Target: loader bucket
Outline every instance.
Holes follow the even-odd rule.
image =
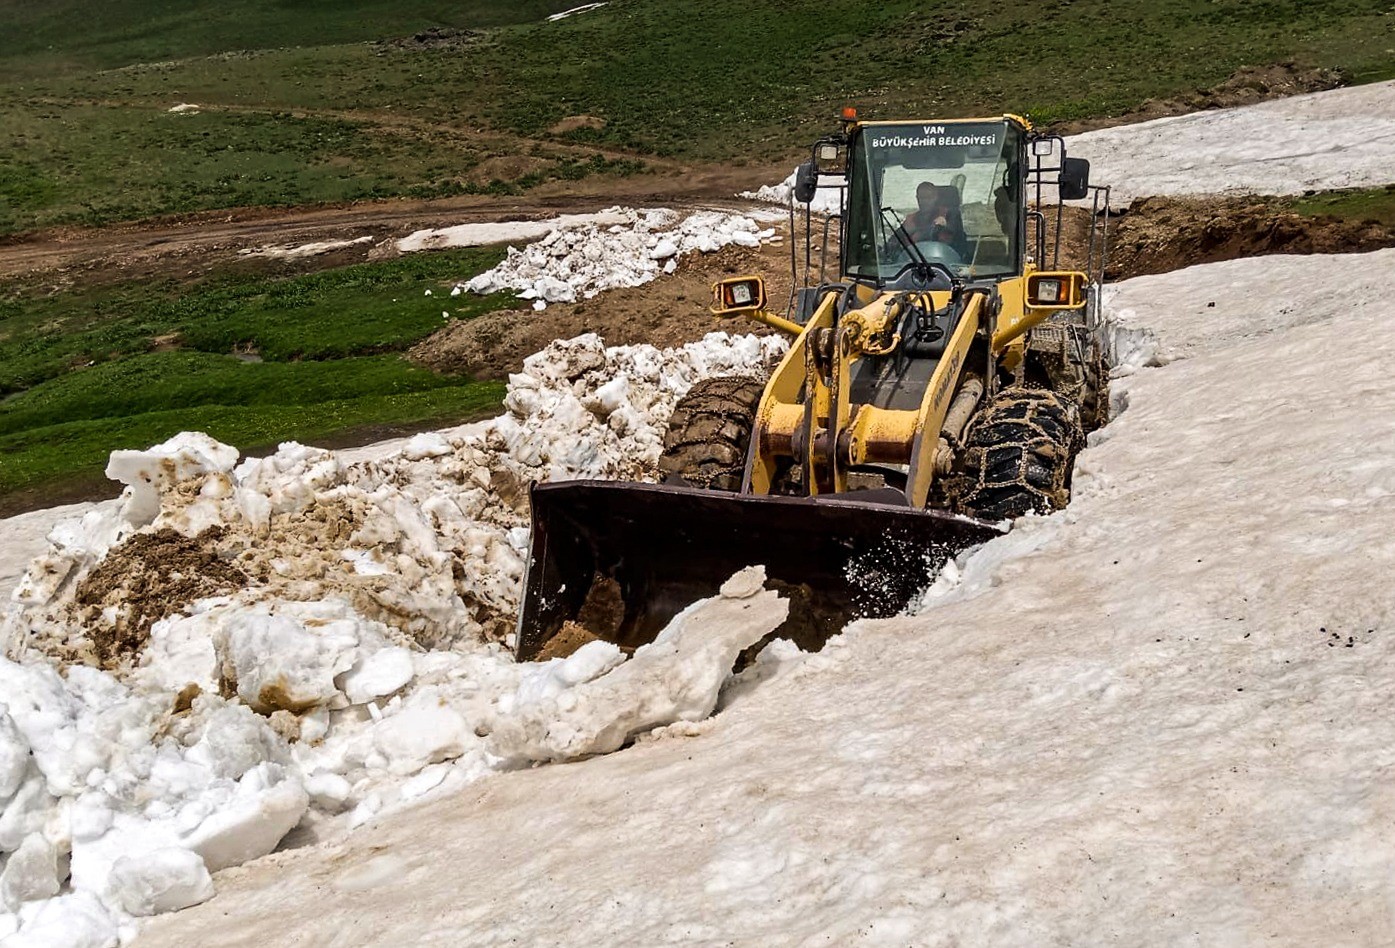
[[[609,481],[570,481],[536,485],[531,489],[532,538],[517,637],[518,660],[533,660],[564,623],[584,618],[587,632],[630,649],[651,641],[678,612],[697,600],[715,595],[723,582],[742,567],[764,564],[770,584],[790,597],[792,614],[777,634],[814,651],[853,618],[890,616],[900,611],[916,593],[927,586],[947,559],[1002,532],[998,527],[940,512],[912,510],[897,491],[858,492],[882,500],[745,495],[684,487]]]

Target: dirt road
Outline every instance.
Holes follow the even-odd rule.
[[[382,240],[403,236],[417,229],[473,222],[545,219],[564,213],[587,213],[618,204],[676,206],[727,204],[737,192],[784,176],[786,169],[782,166],[737,168],[709,166],[621,178],[602,178],[550,183],[520,196],[467,196],[430,200],[394,199],[337,205],[279,208],[236,208],[97,228],[57,228],[0,239],[0,280],[35,279],[63,284],[80,279],[87,283],[158,277],[187,278],[229,265],[292,273],[372,259]],[[347,242],[365,237],[372,240],[291,261],[244,253],[269,246],[288,247],[323,241]]]

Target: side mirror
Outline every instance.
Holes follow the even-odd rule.
[[[1062,162],[1062,166],[1058,180],[1059,193],[1062,200],[1077,200],[1087,197],[1089,190],[1089,170],[1090,166],[1088,160],[1084,159],[1065,157]]]
[[[797,169],[794,187],[794,196],[798,201],[807,205],[814,199],[818,184],[818,170],[814,161],[802,163]]]

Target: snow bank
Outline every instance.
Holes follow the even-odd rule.
[[[47,551],[26,570],[0,627],[9,657],[0,660],[0,938],[18,929],[20,943],[107,944],[132,932],[130,918],[184,907],[210,897],[209,873],[270,853],[295,826],[311,839],[357,825],[412,800],[528,760],[606,752],[640,730],[708,714],[735,654],[677,630],[666,647],[626,663],[616,650],[596,664],[596,648],[539,666],[516,665],[499,643],[512,631],[527,540],[524,496],[529,479],[654,475],[666,419],[677,399],[704,373],[764,373],[783,350],[782,340],[715,333],[678,349],[607,347],[594,334],[556,343],[530,358],[510,382],[506,414],[486,425],[408,438],[395,454],[350,462],[331,452],[288,443],[268,458],[239,460],[235,449],[190,432],[148,450],[114,452],[107,473],[127,485],[121,500],[54,527]],[[770,594],[742,599],[746,633],[717,636],[733,642],[782,617],[784,606]],[[688,622],[724,620],[732,609],[721,601]],[[567,700],[557,689],[585,683]]]
[[[639,286],[676,269],[678,260],[691,252],[711,253],[730,245],[755,247],[775,236],[773,229],[763,229],[751,217],[715,211],[701,211],[686,215],[665,209],[643,210],[615,208],[607,214],[618,219],[606,227],[601,221],[556,226],[544,237],[521,249],[511,247],[503,263],[461,285],[465,290],[482,294],[514,290],[520,299],[533,301],[534,309],[544,309],[547,304],[593,297],[606,289]]]
[[[1208,111],[1084,133],[1066,139],[1070,155],[1090,159],[1092,182],[1112,185],[1115,204],[1141,196],[1237,193],[1300,194],[1306,190],[1380,186],[1395,180],[1395,82],[1385,82],[1285,98],[1237,108]]]

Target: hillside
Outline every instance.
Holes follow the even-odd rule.
[[[1113,115],[1154,99],[1214,86],[1241,69],[1297,58],[1310,66],[1337,68],[1352,82],[1395,76],[1389,10],[1380,0],[1352,0],[1322,5],[1199,0],[1039,3],[1014,0],[990,8],[950,2],[928,11],[909,0],[874,5],[845,0],[815,3],[620,0],[552,23],[542,18],[559,3],[474,3],[450,10],[368,3],[305,14],[249,0],[151,17],[148,3],[103,8],[90,30],[63,32],[65,6],[6,5],[17,22],[0,60],[0,233],[68,223],[92,224],[213,208],[479,193],[507,195],[550,185],[565,190],[582,178],[650,174],[682,177],[708,161],[765,167],[787,161],[847,103],[877,114],[960,115],[1014,109],[1049,122]],[[427,23],[469,29],[441,37],[411,38]],[[167,109],[187,102],[201,110],[171,115]]]

